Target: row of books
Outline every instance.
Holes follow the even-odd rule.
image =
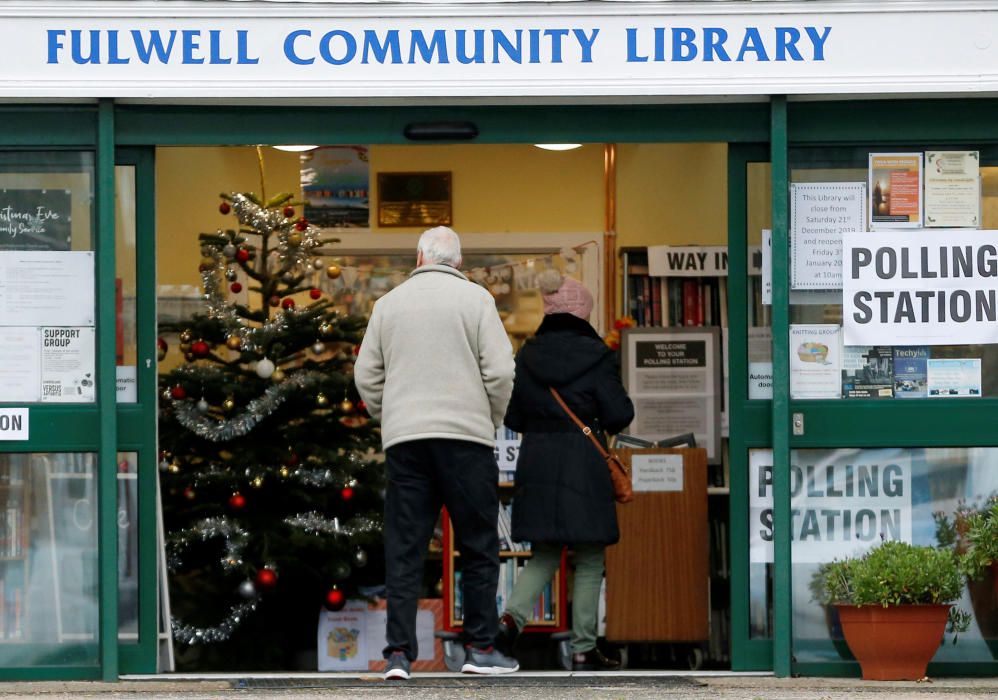
[[[511,519],[512,503],[501,503],[499,508],[497,525],[500,545],[500,550],[505,551],[519,552],[530,551],[530,547],[529,543],[519,542],[514,541],[511,532]]]
[[[6,508],[0,516],[0,558],[13,558],[22,556],[24,552],[24,530],[23,525],[24,515],[23,504],[19,498],[8,498]]]
[[[500,563],[499,579],[496,595],[497,612],[501,614],[505,609],[519,575],[526,561],[515,559],[507,559]],[[557,604],[555,600],[553,582],[549,581],[535,603],[531,618],[527,624],[555,621],[557,616]],[[463,620],[463,591],[461,583],[461,571],[456,571],[454,575],[454,603],[453,620]]]
[[[642,268],[632,265],[628,280],[628,315],[635,319],[638,326],[717,326],[726,327],[728,322],[727,297],[727,277],[653,277],[640,272]]]
[[[4,575],[0,580],[0,640],[17,640],[23,638],[24,622],[24,608],[25,594],[23,576],[21,580],[11,572]]]

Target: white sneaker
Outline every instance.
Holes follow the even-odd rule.
[[[466,660],[460,672],[477,674],[492,675],[512,673],[519,670],[519,665],[516,660],[503,654],[493,647],[485,649],[479,649],[466,645]]]

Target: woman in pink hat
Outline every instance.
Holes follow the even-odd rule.
[[[538,597],[558,568],[565,545],[574,551],[575,570],[572,612],[573,670],[613,670],[620,664],[605,657],[596,646],[598,600],[603,575],[605,547],[619,540],[614,493],[606,463],[588,437],[580,430],[549,391],[552,386],[575,414],[601,438],[604,432],[617,433],[633,421],[633,406],[621,382],[616,358],[588,321],[593,308],[593,297],[581,283],[554,270],[546,270],[538,276],[546,314],[534,337],[527,341],[517,355],[513,393],[504,421],[507,427],[523,434],[517,465],[512,515],[513,540],[530,542],[533,556],[520,574],[500,620],[499,648],[509,654],[517,635],[531,616]]]

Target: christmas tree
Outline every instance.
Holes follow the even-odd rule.
[[[367,318],[348,315],[338,296],[350,291],[324,292],[317,282],[341,275],[341,268],[325,259],[335,241],[307,221],[289,193],[266,199],[262,193],[223,194],[219,212],[236,216],[236,229],[199,234],[204,310],[188,320],[161,327],[160,360],[167,356],[168,338],[176,334],[186,361],[160,375],[160,466],[174,636],[179,667],[199,670],[299,668],[316,645],[316,625],[320,608],[341,609],[347,598],[363,597],[364,588],[384,581],[381,558],[382,470],[373,457],[380,441],[352,383],[352,367]]]

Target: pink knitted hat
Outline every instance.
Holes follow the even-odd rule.
[[[542,293],[544,314],[568,313],[584,320],[588,320],[594,305],[593,297],[583,284],[570,277],[562,276],[557,270],[548,269],[538,275],[537,281]]]

